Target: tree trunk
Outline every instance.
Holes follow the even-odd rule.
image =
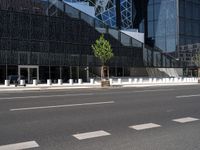
[[[101,71],[101,86],[104,87],[109,87],[110,85],[109,79],[107,78],[109,75],[109,71],[107,66],[103,65],[102,64]],[[105,76],[105,74],[106,74],[106,75]]]
[[[104,80],[105,76],[104,71],[104,66],[105,65],[101,66],[101,80]]]
[[[200,68],[198,66],[198,83],[200,83]]]

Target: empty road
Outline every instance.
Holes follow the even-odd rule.
[[[22,149],[45,150],[200,150],[200,85],[191,85],[189,86],[150,87],[146,88],[128,88],[94,89],[72,90],[27,91],[23,92],[4,93],[0,91],[0,150],[18,150]]]

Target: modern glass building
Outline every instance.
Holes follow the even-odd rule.
[[[162,50],[167,53],[172,53],[177,52],[179,46],[183,45],[199,43],[200,41],[200,0],[139,0],[141,1],[135,0],[110,0],[110,2],[104,1],[108,3],[108,7],[105,3],[105,9],[101,9],[101,14],[99,18],[112,27],[118,27],[121,29],[137,29],[141,32],[145,32],[145,40],[148,45],[154,46]]]
[[[147,26],[148,31],[147,34],[147,39],[148,39],[153,42],[154,45],[166,52],[175,52],[179,42],[178,41],[178,6],[177,8],[178,3],[177,0],[149,0],[147,10]]]
[[[200,1],[196,0],[150,0],[148,1],[147,10],[147,37],[146,35],[147,42],[152,44],[166,52],[177,52],[175,57],[179,57],[179,47],[183,45],[199,43],[200,41]]]
[[[46,1],[38,0],[0,0],[0,83],[3,83],[5,79],[8,79],[10,75],[19,75],[24,76],[27,82],[31,83],[34,78],[45,83],[47,79],[57,80],[58,79],[63,79],[65,83],[70,78],[76,80],[81,77],[85,82],[89,78],[98,77],[101,64],[99,60],[94,57],[91,46],[99,36],[103,33],[110,42],[112,46],[115,57],[109,62],[110,72],[110,76],[149,76],[145,68],[163,68],[178,67],[176,61],[161,51],[145,44],[137,40],[117,29],[124,29],[137,28],[141,31],[148,32],[149,28],[147,18],[147,5],[143,5],[145,0],[138,1],[124,0],[117,1],[107,0],[106,3],[95,3],[100,7],[98,12],[96,6],[96,16],[100,15],[102,21],[87,15],[87,14],[76,9],[65,3],[61,0],[50,0]],[[146,34],[146,40],[151,39],[151,41],[160,41],[154,39],[160,37],[160,35],[152,36]]]
[[[101,34],[83,20],[71,17],[59,10],[53,5],[52,5],[51,9],[46,9],[50,7],[47,2],[36,0],[20,0],[16,1],[8,0],[0,0],[0,83],[3,83],[5,79],[12,75],[21,75],[26,78],[27,82],[31,83],[33,79],[37,79],[44,83],[49,78],[53,80],[62,79],[66,82],[71,78],[76,80],[81,77],[84,81],[91,77],[99,76],[98,73],[98,67],[101,65],[99,60],[94,57],[91,46]],[[129,76],[131,66],[138,67],[144,66],[143,61],[143,54],[142,47],[135,47],[125,46],[107,33],[105,33],[105,38],[109,40],[112,46],[115,56],[110,62],[109,64],[112,76]],[[67,10],[68,10],[78,17],[80,14],[74,9],[66,6]],[[74,10],[77,13],[73,13]]]
[[[117,27],[120,29],[132,29],[133,27],[133,21],[136,15],[136,9],[135,11],[134,1],[130,0],[118,0],[120,1],[112,0],[105,1],[99,0],[96,1],[95,10],[95,14],[97,17],[98,18],[111,27],[117,28],[115,27]]]

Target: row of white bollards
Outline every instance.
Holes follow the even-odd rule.
[[[120,85],[127,84],[155,84],[172,83],[193,83],[198,82],[198,78],[186,78],[182,77],[184,78],[129,78],[125,80],[127,81],[122,81],[122,78],[118,78],[117,81],[112,79],[111,77],[109,80],[111,85],[116,84]],[[91,85],[93,85],[99,82],[91,78],[89,84]],[[47,86],[51,86],[52,85],[52,81],[51,79],[47,79]],[[83,80],[82,79],[78,79],[78,83],[75,84],[77,85],[81,85],[83,84]],[[38,85],[38,81],[37,80],[33,80],[32,86],[36,86]],[[63,85],[63,81],[62,79],[58,79],[58,81],[57,85]],[[68,85],[74,85],[74,83],[73,79],[69,79],[69,81]],[[26,80],[20,80],[20,85],[23,86],[26,84],[25,81]],[[5,80],[5,86],[10,86],[10,82],[9,80]]]
[[[175,83],[196,83],[198,82],[198,78],[186,78],[182,77],[184,78],[129,78],[125,80],[127,81],[122,81],[122,79],[120,78],[116,79],[118,80],[109,79],[111,85],[114,84],[120,85],[125,84],[160,84]]]

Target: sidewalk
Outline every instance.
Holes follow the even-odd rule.
[[[19,86],[15,87],[14,85],[7,86],[3,85],[0,85],[0,92],[13,91],[33,91],[50,90],[56,90],[73,89],[78,89],[101,88],[100,83],[91,84],[89,83],[84,83],[82,84],[75,84],[71,85],[67,84],[57,85],[59,84],[53,84],[50,86],[49,86],[46,84],[42,84],[36,85],[38,86],[27,84],[24,88],[23,86]],[[190,85],[198,85],[198,83],[197,83],[191,82],[193,83],[140,83],[130,84],[126,83],[122,84],[114,83],[108,88],[115,88],[132,87],[144,87],[161,86],[173,86]]]
[[[14,85],[7,86],[3,85],[0,85],[0,92],[7,91],[30,91],[34,90],[38,91],[45,90],[51,90],[68,89],[77,89],[94,88],[100,88],[100,83],[98,86],[97,84],[93,85],[92,85],[88,83],[82,83],[84,84],[79,85],[81,84],[75,84],[71,85],[67,84],[57,85],[59,84],[53,84],[50,86],[46,84],[38,84],[37,86],[29,84],[28,83],[25,87],[23,86],[19,86],[15,87]]]

